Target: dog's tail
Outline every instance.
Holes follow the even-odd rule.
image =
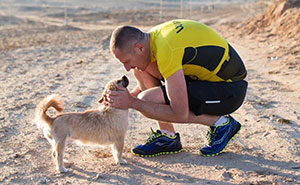
[[[35,112],[34,118],[34,122],[40,127],[42,123],[46,123],[49,126],[51,126],[54,119],[54,118],[51,117],[46,113],[49,108],[51,107],[55,108],[57,112],[62,112],[64,109],[63,103],[61,100],[60,96],[55,94],[51,94],[53,95],[50,95],[41,100],[36,107]]]

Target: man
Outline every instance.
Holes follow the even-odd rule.
[[[146,117],[158,120],[159,130],[153,131],[145,144],[139,145],[132,149],[133,154],[143,157],[149,157],[180,152],[182,148],[179,133],[176,133],[172,123],[195,123],[210,126],[208,137],[209,143],[200,149],[200,154],[206,156],[212,156],[220,154],[240,129],[241,124],[228,115],[240,107],[246,95],[247,83],[244,79],[246,75],[246,69],[241,59],[234,49],[220,36],[208,26],[189,20],[173,20],[154,27],[148,32],[144,32],[135,27],[125,26],[118,27],[113,31],[110,43],[111,52],[124,66],[127,71],[132,69],[138,85],[129,93],[127,89],[120,87],[120,91],[113,91],[108,94],[106,100],[111,106],[119,108],[132,108],[140,112]]]

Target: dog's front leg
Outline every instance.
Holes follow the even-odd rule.
[[[123,159],[122,160],[122,155],[124,144],[124,140],[123,138],[120,142],[120,140],[112,145],[112,153],[116,164],[127,164],[127,161]]]

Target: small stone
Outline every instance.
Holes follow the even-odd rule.
[[[278,58],[277,56],[273,56],[275,57],[270,57],[270,59],[271,61],[275,61],[279,59]]]
[[[58,79],[60,81],[64,79],[64,77],[59,74],[58,73],[55,77],[57,81]]]
[[[86,108],[89,107],[85,104],[81,102],[77,102],[75,106],[79,108]]]
[[[14,158],[20,158],[22,156],[20,154],[16,154],[15,153]]]
[[[232,173],[228,172],[224,172],[226,173],[223,173],[223,177],[227,179],[231,179],[232,177]]]
[[[244,26],[242,24],[238,24],[236,27],[236,28],[240,28]]]
[[[46,184],[46,180],[47,179],[43,178],[40,180],[40,184]]]
[[[95,178],[96,180],[100,179],[104,179],[104,177],[99,174],[97,174]]]
[[[300,169],[300,166],[292,166],[294,167],[290,167],[293,169]]]
[[[214,168],[218,170],[223,169],[223,167],[218,165],[213,166],[216,167]]]
[[[291,123],[290,120],[285,119],[283,118],[279,118],[277,121],[277,122],[285,124],[290,124]]]
[[[266,132],[262,135],[265,137],[269,135],[271,133],[267,132]]]
[[[83,62],[83,60],[80,60],[80,61],[75,64],[82,64]]]

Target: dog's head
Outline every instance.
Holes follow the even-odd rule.
[[[109,91],[117,91],[117,86],[121,86],[125,88],[128,86],[129,82],[128,78],[124,75],[122,78],[114,80],[112,80],[106,84],[104,91],[102,94],[102,95],[98,102],[101,103],[103,102],[106,97],[106,95],[108,92]]]

